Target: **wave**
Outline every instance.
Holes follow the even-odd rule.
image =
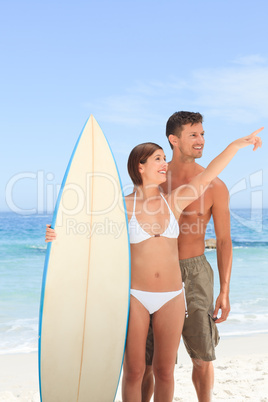
[[[229,315],[227,323],[231,325],[241,324],[260,323],[264,324],[264,326],[266,322],[266,326],[267,328],[268,318],[268,314],[266,313],[262,313],[246,312],[248,313],[235,314],[231,314]]]
[[[38,326],[38,319],[37,317],[35,318],[21,318],[10,321],[2,322],[0,325],[0,329],[1,333],[3,331],[11,332],[10,331],[24,328],[25,329],[36,330]]]
[[[232,307],[231,314],[245,312],[245,307],[248,308],[252,305],[255,306],[259,304],[259,307],[266,308],[267,310],[267,315],[268,313],[267,305],[268,299],[268,297],[255,297],[253,298],[247,299],[239,302],[235,301],[232,303]]]
[[[36,352],[38,347],[38,320],[39,319],[35,318],[23,319],[17,319],[10,321],[5,322],[0,324],[0,355],[6,354],[21,353],[27,353]]]
[[[46,245],[44,246],[30,245],[32,246],[26,246],[26,248],[28,248],[42,251],[47,249],[47,246]]]
[[[259,247],[263,248],[268,247],[268,242],[264,241],[258,241],[242,240],[238,240],[232,239],[233,247],[234,248],[255,248],[253,247],[261,248]]]
[[[261,329],[257,330],[244,330],[236,331],[224,332],[220,331],[220,336],[223,337],[241,336],[248,336],[253,335],[264,334],[268,333],[268,330],[266,329]]]
[[[20,219],[41,219],[46,218],[51,219],[53,215],[54,214],[27,214],[18,214],[10,212],[11,213],[5,213],[6,217],[12,216],[17,218]],[[3,215],[1,212],[0,215]]]
[[[15,354],[21,354],[37,352],[38,350],[38,346],[37,339],[35,343],[26,342],[22,344],[11,346],[13,345],[7,345],[7,346],[3,348],[1,346],[0,351],[0,355]]]
[[[264,241],[260,241],[242,240],[238,240],[232,239],[233,250],[234,249],[239,249],[258,248],[268,248],[268,242]],[[215,251],[215,249],[211,248],[206,248],[205,251],[208,252]]]

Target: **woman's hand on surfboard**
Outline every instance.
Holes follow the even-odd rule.
[[[254,145],[253,150],[254,151],[258,149],[258,148],[262,146],[262,142],[261,138],[257,136],[263,129],[265,127],[262,127],[260,128],[249,135],[238,139],[232,142],[232,144],[236,145],[238,148],[239,149],[243,148],[251,144]]]
[[[57,235],[54,229],[51,228],[51,225],[46,225],[47,229],[46,227],[46,233],[45,242],[47,243],[52,241],[55,240]]]

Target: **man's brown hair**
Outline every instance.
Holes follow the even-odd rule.
[[[183,111],[178,111],[180,112],[176,112],[172,115],[170,117],[167,122],[166,127],[166,135],[168,139],[170,134],[171,135],[175,135],[179,138],[181,134],[184,125],[189,124],[193,125],[194,124],[203,122],[203,116],[199,113]],[[172,149],[174,149],[172,145],[169,140],[169,142]]]

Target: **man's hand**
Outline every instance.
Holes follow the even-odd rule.
[[[216,323],[220,323],[225,321],[228,317],[230,311],[230,307],[229,294],[225,293],[220,293],[216,301],[215,308],[213,315],[213,319],[214,318],[218,317],[218,313],[220,309],[221,311],[221,316],[215,320]]]

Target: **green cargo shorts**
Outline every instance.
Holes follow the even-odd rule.
[[[180,260],[180,265],[182,276],[182,280],[185,285],[186,298],[188,309],[188,318],[185,319],[182,335],[185,346],[191,358],[198,359],[205,361],[211,361],[216,359],[215,352],[215,348],[219,342],[219,334],[215,323],[212,318],[214,310],[213,299],[213,288],[214,282],[213,271],[205,256],[201,256]],[[153,332],[150,324],[146,347],[146,364],[151,366],[153,355]]]

